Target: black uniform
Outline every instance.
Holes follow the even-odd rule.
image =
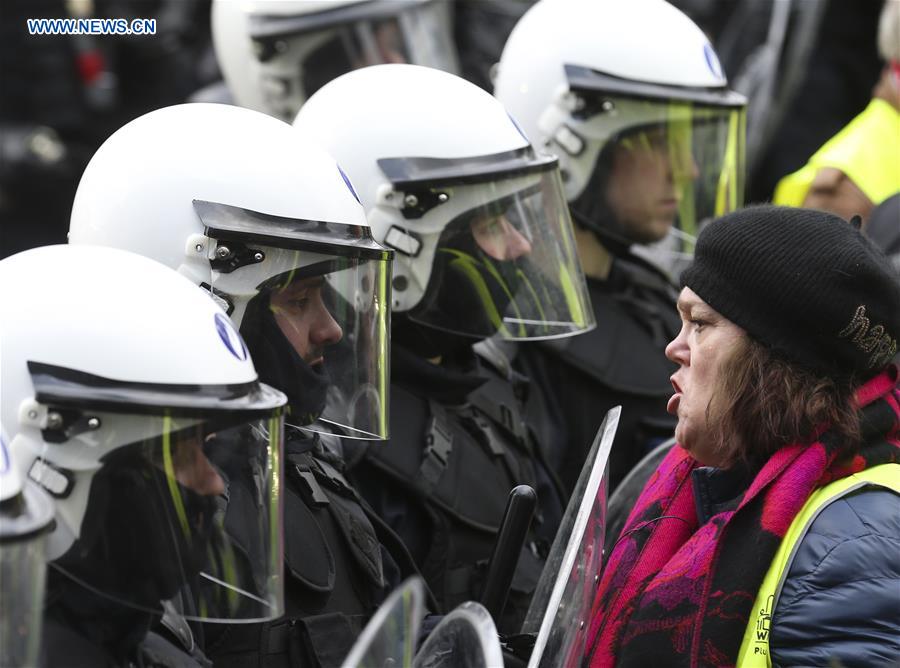
[[[110,598],[96,594],[61,575],[51,567],[48,572],[48,592],[44,617],[40,664],[44,668],[211,668],[211,664],[196,645],[190,629],[184,621],[160,613],[156,615],[119,604]]]
[[[666,412],[667,401],[672,393],[670,377],[677,367],[663,356],[666,345],[678,334],[681,324],[675,306],[677,292],[665,275],[645,261],[624,250],[614,257],[610,274],[605,281],[588,278],[587,282],[597,324],[596,330],[562,340],[520,345],[515,360],[516,367],[531,378],[534,386],[543,394],[535,410],[541,410],[541,404],[550,407],[540,427],[542,440],[548,447],[548,458],[568,491],[574,487],[590,446],[607,410],[620,403],[623,409],[610,460],[610,492],[644,455],[660,442],[672,436],[676,420]]]
[[[288,426],[285,436],[285,618],[262,624],[204,624],[205,650],[218,668],[335,666],[341,663],[369,618],[392,589],[417,570],[402,543],[365,503],[344,476],[340,440],[333,436],[310,435]],[[253,522],[254,503],[230,488],[226,526],[232,535],[241,536],[241,527]]]
[[[562,501],[519,407],[528,381],[509,369],[509,377],[502,370],[477,358],[468,344],[437,366],[397,344],[392,345],[391,441],[369,447],[364,458],[353,466],[350,474],[373,507],[404,540],[444,612],[467,600],[478,600],[510,489],[519,484],[530,484],[538,493],[538,508],[528,543],[522,551],[502,620],[496,620],[501,632],[518,632],[562,513]]]

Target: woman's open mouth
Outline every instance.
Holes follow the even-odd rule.
[[[669,378],[675,391],[675,393],[668,401],[666,409],[669,414],[677,415],[677,410],[681,400],[682,392],[680,387],[673,378]]]

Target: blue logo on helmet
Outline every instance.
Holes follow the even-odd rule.
[[[516,129],[526,142],[530,144],[531,143],[524,131],[513,116],[507,112],[508,117]]]
[[[711,72],[716,78],[723,79],[724,77],[724,73],[719,60],[712,46],[707,42],[704,46],[704,56],[708,67]]]
[[[361,204],[360,199],[347,175],[341,168],[338,164],[337,167],[345,183],[357,202]]]
[[[10,468],[10,458],[8,452],[6,443],[4,438],[0,437],[0,474],[5,474]]]
[[[233,356],[240,361],[244,361],[248,359],[249,355],[248,351],[242,339],[239,334],[234,328],[230,320],[223,313],[215,313],[215,324],[217,332],[226,347]]]

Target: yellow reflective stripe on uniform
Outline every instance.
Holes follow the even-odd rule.
[[[820,148],[800,170],[786,176],[777,184],[773,201],[776,205],[801,206],[818,171],[828,167],[840,169],[876,205],[900,190],[900,112],[887,102],[876,98],[871,101],[865,110]]]
[[[772,617],[782,585],[797,548],[809,527],[823,509],[832,502],[859,488],[867,486],[877,486],[886,488],[900,494],[900,464],[889,463],[877,466],[843,478],[815,491],[792,522],[776,554],[759,590],[751,612],[738,656],[737,666],[741,668],[768,668],[772,666],[769,644]]]

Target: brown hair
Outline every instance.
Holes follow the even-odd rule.
[[[759,463],[785,445],[793,443],[811,443],[820,433],[816,430],[825,425],[842,439],[842,448],[848,452],[858,447],[861,438],[858,408],[854,396],[855,387],[852,380],[818,376],[796,364],[783,359],[753,339],[745,336],[741,345],[722,365],[707,413],[708,424],[715,425],[716,438],[724,466]]]

